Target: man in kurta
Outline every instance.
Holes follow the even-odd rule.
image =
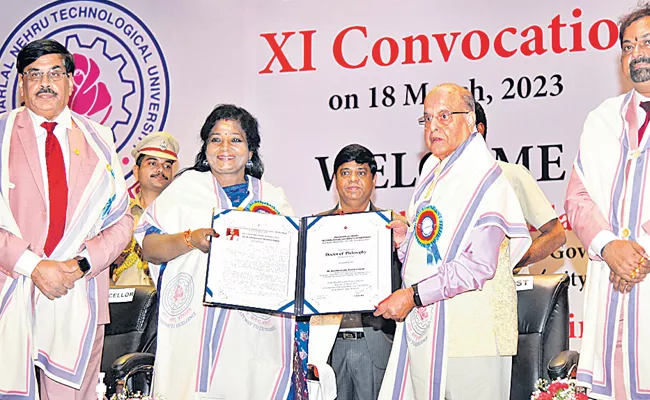
[[[139,185],[139,191],[135,197],[130,200],[129,207],[130,213],[134,218],[136,226],[145,209],[153,202],[172,181],[174,174],[174,166],[178,159],[179,145],[177,140],[167,132],[154,132],[141,140],[131,152],[135,160],[132,171]],[[148,263],[142,259],[141,247],[133,237],[118,259],[111,266],[111,278],[115,285],[119,286],[126,285],[153,285],[149,272]]]
[[[646,4],[621,18],[620,24],[621,64],[623,75],[631,81],[633,88],[630,92],[606,100],[588,115],[583,128],[579,150],[568,186],[565,209],[574,231],[585,247],[589,248],[590,259],[587,274],[583,335],[577,376],[579,383],[588,388],[590,397],[597,399],[643,399],[650,398],[650,324],[645,316],[650,310],[650,285],[645,279],[650,270],[647,252],[650,248],[650,203],[644,201],[648,190],[648,134],[646,130],[650,115],[650,5]]]
[[[403,259],[403,289],[398,290],[379,304],[375,314],[399,321],[394,344],[380,394],[379,399],[486,399],[501,400],[509,398],[512,356],[517,350],[517,324],[516,291],[511,271],[530,245],[531,241],[517,197],[475,127],[474,99],[466,89],[455,84],[443,84],[433,89],[425,98],[424,114],[418,121],[424,128],[424,142],[433,155],[426,163],[415,189],[408,211],[409,227],[399,222],[393,222],[395,242]]]
[[[25,106],[0,115],[0,249],[0,351],[5,367],[0,375],[0,398],[38,399],[34,371],[40,371],[40,398],[63,400],[92,398],[98,380],[105,324],[109,322],[108,303],[108,267],[127,243],[133,228],[133,218],[127,213],[128,197],[111,130],[71,111],[66,104],[73,90],[74,58],[65,47],[53,40],[39,40],[26,44],[17,56],[18,88]]]

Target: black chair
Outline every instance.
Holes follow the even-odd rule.
[[[151,353],[151,365],[156,349],[156,338],[158,315],[158,301],[155,287],[149,286],[111,286],[112,301],[117,300],[115,296],[121,290],[135,290],[132,300],[124,302],[109,302],[110,322],[105,328],[104,346],[101,367],[101,371],[106,373],[105,382],[108,388],[107,394],[109,398],[116,390],[116,380],[123,378],[123,374],[116,375],[112,366],[115,361],[121,359],[124,355],[132,353]],[[118,369],[118,373],[122,371]]]
[[[548,368],[552,368],[548,363],[554,356],[572,354],[567,352],[569,345],[569,318],[568,297],[569,277],[565,274],[554,274],[550,275],[529,275],[533,280],[533,289],[518,291],[518,324],[519,334],[518,353],[513,358],[511,392],[511,400],[528,400],[535,389],[535,384],[540,377],[549,379]],[[155,330],[157,326],[157,309],[155,289],[149,288],[153,304],[145,302],[139,286],[136,290],[136,297],[140,296],[140,300],[135,299],[131,305],[132,320],[147,322],[146,324],[139,324],[132,321],[131,325],[139,329],[124,329],[130,324],[122,318],[129,318],[126,310],[113,320],[113,313],[124,308],[119,303],[111,304],[111,325],[117,322],[117,327],[109,329],[107,325],[107,341],[110,332],[119,351],[110,353],[118,357],[106,357],[107,351],[105,347],[101,370],[107,372],[107,383],[111,395],[115,390],[115,380],[121,380],[137,371],[151,371],[154,362],[155,346]],[[132,343],[136,346],[125,346],[123,342],[119,342],[120,335],[127,335],[129,331],[137,338],[136,332],[143,332],[139,337],[148,339],[139,341],[141,346],[135,345],[136,339]],[[147,394],[150,382],[150,372],[146,372],[149,374],[136,382],[127,382],[130,388],[144,388],[143,392]],[[148,309],[153,305],[153,310]],[[141,310],[142,314],[136,313]]]
[[[570,378],[575,378],[577,374],[577,370],[579,359],[579,353],[576,351],[564,351],[550,359],[548,366],[548,374],[551,380]]]
[[[569,277],[565,274],[552,274],[550,275],[529,275],[533,280],[533,288],[529,290],[521,290],[517,291],[518,299],[518,327],[519,331],[518,354],[513,358],[511,388],[511,400],[528,400],[535,389],[535,383],[540,378],[549,379],[547,367],[551,358],[569,349],[569,308],[568,297]]]

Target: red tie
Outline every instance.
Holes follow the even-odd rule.
[[[644,122],[638,131],[638,141],[639,147],[646,129],[650,120],[650,101],[645,101],[640,103],[640,107],[644,109],[646,113],[645,119]]]
[[[66,179],[66,170],[62,150],[59,142],[53,132],[57,122],[45,122],[40,125],[47,131],[46,146],[46,159],[48,183],[49,203],[49,228],[47,237],[44,248],[45,255],[50,256],[62,237],[64,232],[66,221],[66,215],[68,196],[68,189]]]

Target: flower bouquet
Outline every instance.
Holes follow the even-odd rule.
[[[533,400],[589,400],[587,395],[581,391],[581,389],[576,387],[576,381],[573,379],[558,379],[550,383],[545,379],[540,378],[536,384],[537,391],[533,392],[530,399]]]
[[[143,400],[166,400],[161,396],[156,395],[152,396],[148,395],[143,395],[139,392],[135,393],[124,393],[114,394],[111,398],[110,400],[132,400],[136,399]]]

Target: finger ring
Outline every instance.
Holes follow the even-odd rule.
[[[638,265],[637,268],[633,271],[637,274],[641,273],[640,272],[640,268]]]
[[[639,260],[638,264],[643,264],[645,260],[645,257],[643,256],[641,256],[640,261]]]
[[[635,279],[636,275],[636,270],[634,271],[632,271],[629,276],[630,276],[631,279]]]

